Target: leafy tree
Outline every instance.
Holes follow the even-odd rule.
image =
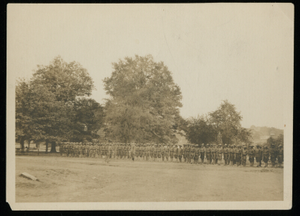
[[[92,141],[92,139],[95,139],[99,137],[97,133],[99,129],[103,126],[103,108],[99,103],[92,99],[83,97],[80,97],[75,100],[73,108],[72,129],[71,141],[79,142],[85,140]]]
[[[276,140],[276,144],[277,146],[282,145],[283,147],[284,141],[284,135],[283,134],[279,134]]]
[[[28,102],[30,93],[29,83],[24,80],[20,80],[17,82],[16,89],[16,96],[15,103],[16,113],[15,120],[16,118],[15,125],[16,123],[15,131],[16,141],[20,142],[22,151],[24,151],[24,142],[25,140],[29,140],[31,137],[32,131],[30,113],[30,106]]]
[[[135,141],[176,142],[173,125],[175,125],[175,118],[180,115],[178,108],[182,106],[181,102],[181,92],[179,86],[174,83],[171,73],[162,61],[158,63],[153,61],[153,57],[150,55],[143,57],[136,55],[134,59],[127,57],[117,63],[113,63],[113,71],[110,77],[105,78],[104,82],[106,93],[110,96],[105,105],[106,131],[108,137],[127,143]]]
[[[224,100],[221,104],[219,108],[215,111],[210,113],[209,115],[209,119],[210,123],[218,133],[220,132],[222,136],[222,140],[225,145],[225,143],[229,144],[240,141],[244,142],[248,142],[251,137],[251,131],[245,128],[241,127],[240,121],[242,120],[242,116],[241,116],[240,112],[237,112],[235,106],[227,101],[228,100]]]
[[[86,123],[90,129],[86,134],[91,136],[101,123],[96,122],[103,113],[100,105],[93,100],[78,98],[79,96],[84,97],[90,96],[93,88],[93,82],[87,71],[80,64],[75,62],[67,63],[63,61],[61,57],[57,57],[47,66],[39,66],[33,75],[32,79],[28,83],[22,82],[16,88],[16,137],[35,139],[35,141],[46,141],[46,146],[51,142],[51,152],[55,152],[56,142],[70,138],[79,131],[77,127],[79,123],[82,124]],[[85,120],[84,117],[90,117]]]
[[[199,116],[196,118],[191,118],[187,120],[188,124],[186,136],[188,140],[192,143],[199,144],[205,143],[205,144],[217,141],[217,132],[209,122],[207,118],[203,116],[199,117]]]
[[[276,137],[274,137],[270,136],[267,140],[267,145],[270,147],[273,143],[277,148],[279,145],[283,145],[283,143],[284,138],[283,134],[281,134]]]

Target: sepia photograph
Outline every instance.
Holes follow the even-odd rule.
[[[289,3],[198,3],[194,4],[7,4],[7,144],[7,201],[13,210],[191,210],[292,209],[292,187],[294,36],[294,5]]]

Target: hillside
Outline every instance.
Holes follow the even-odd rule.
[[[265,143],[266,141],[271,135],[275,137],[275,138],[279,136],[281,134],[283,134],[283,130],[272,127],[257,127],[252,125],[250,128],[252,130],[253,136],[253,142],[256,143]]]

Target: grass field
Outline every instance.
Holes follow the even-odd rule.
[[[48,156],[41,154],[38,156],[16,156],[16,202],[121,202],[132,201],[136,202],[175,201],[266,201],[283,200],[283,169],[277,168],[267,168],[245,167],[209,165],[198,165],[182,163],[141,161],[121,160],[113,159],[106,163],[104,159],[96,158],[78,158],[62,157],[57,154],[48,154]],[[20,176],[21,172],[28,172],[36,177],[41,181],[33,181]]]

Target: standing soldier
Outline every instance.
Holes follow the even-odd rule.
[[[112,152],[113,148],[112,150],[112,144],[110,142],[109,146],[108,151],[109,149],[109,158],[112,158]]]
[[[150,148],[149,144],[147,144],[145,149],[146,153],[146,159],[148,162],[150,155]]]
[[[210,145],[211,153],[211,164],[215,164],[215,157],[216,153],[215,148],[215,144],[214,143]]]
[[[223,145],[219,144],[217,155],[217,159],[216,162],[219,166],[220,165],[222,161],[222,157],[223,151],[222,146]]]
[[[200,151],[200,147],[197,145],[194,150],[194,162],[195,164],[199,164],[199,159]]]
[[[178,162],[177,157],[178,159],[178,155],[179,151],[178,153],[179,148],[178,150],[179,146],[177,145],[175,145],[174,152],[175,161]]]
[[[228,163],[228,149],[227,144],[224,144],[224,151],[223,149],[224,156],[224,165],[227,165]]]
[[[265,165],[264,167],[267,167],[268,165],[269,155],[269,151],[268,146],[265,145],[263,149],[262,156],[263,156],[263,160]]]
[[[190,163],[191,161],[191,151],[190,144],[188,144],[187,147],[186,151],[187,157],[187,163]]]
[[[211,151],[210,144],[207,144],[206,153],[207,164],[211,164]]]
[[[278,167],[282,168],[283,158],[283,148],[282,147],[284,146],[280,145],[279,144],[278,157]]]
[[[256,163],[258,164],[257,167],[261,167],[262,153],[261,147],[259,143],[258,145],[257,143],[255,151]]]
[[[248,153],[249,157],[250,166],[252,167],[254,164],[254,160],[255,152],[253,148],[255,146],[251,145],[250,144],[250,149]]]
[[[200,156],[202,165],[204,162],[205,150],[205,146],[203,142],[200,149]]]
[[[161,154],[161,161],[164,161],[165,154],[164,145],[165,144],[161,144],[160,152]]]
[[[161,146],[162,145],[158,144],[157,149],[156,149],[158,161],[162,160],[161,159]]]
[[[139,147],[139,146],[137,143],[135,146],[135,158],[138,159],[139,155],[139,150],[140,152]]]
[[[244,145],[242,153],[242,165],[245,166],[246,166],[246,162],[248,151],[247,150],[247,146]]]
[[[229,155],[230,158],[228,159],[230,159],[229,164],[230,166],[230,164],[233,165],[234,157],[234,152],[233,145],[230,145],[229,152],[230,157]]]
[[[236,159],[237,151],[238,150],[235,144],[233,144],[233,151],[232,149],[233,155],[233,165],[237,164],[236,163]]]
[[[154,145],[155,144],[151,143],[150,150],[150,155],[152,162],[154,158]]]
[[[239,145],[237,146],[236,159],[237,166],[240,166],[241,164],[242,153],[243,153],[242,147],[243,146]]]
[[[180,164],[182,160],[183,151],[182,147],[180,144],[178,151],[178,157]]]
[[[182,149],[182,161],[185,162],[186,160],[186,144],[183,144]]]
[[[130,146],[131,144],[131,149],[130,149],[132,160],[133,162],[135,158],[135,153],[136,149],[134,144],[131,143]]]
[[[170,149],[169,145],[167,144],[165,147],[165,156],[167,163],[169,161]]]
[[[191,145],[190,150],[190,162],[191,164],[196,162],[194,160],[195,154],[195,146],[193,145]]]
[[[142,146],[142,156],[143,160],[146,160],[146,146],[145,142]]]
[[[170,161],[173,161],[174,153],[175,149],[175,145],[174,145],[170,147]]]
[[[270,157],[272,165],[273,168],[275,166],[275,162],[277,157],[277,152],[278,152],[277,148],[276,148],[274,143],[272,143],[271,146],[269,153],[270,151]]]
[[[126,153],[127,159],[130,159],[130,151],[131,147],[130,149],[130,144],[127,144],[126,147]]]

